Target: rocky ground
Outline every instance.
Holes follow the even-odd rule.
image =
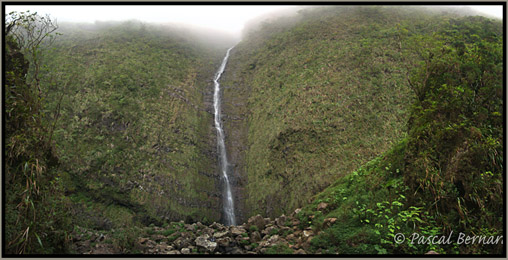
[[[184,221],[171,223],[162,227],[153,226],[143,228],[135,234],[121,236],[117,235],[127,232],[123,230],[112,230],[107,232],[89,231],[82,229],[73,233],[73,250],[79,254],[206,254],[307,254],[310,247],[310,241],[315,235],[311,228],[305,228],[294,216],[300,210],[298,209],[290,216],[283,215],[275,219],[265,218],[259,215],[249,218],[246,224],[235,226],[226,226],[215,222],[209,225],[205,225],[199,222],[187,225]],[[332,224],[337,220],[331,218],[324,220]]]

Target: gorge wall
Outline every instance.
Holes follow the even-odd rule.
[[[60,148],[59,153],[62,164],[62,177],[67,187],[70,200],[74,203],[73,214],[85,224],[101,229],[142,223],[146,225],[153,223],[160,224],[168,220],[204,221],[219,221],[221,217],[221,185],[217,166],[216,135],[213,125],[212,99],[213,95],[213,76],[225,50],[233,44],[232,40],[211,41],[212,46],[206,45],[202,35],[169,26],[156,26],[134,21],[120,23],[98,23],[94,25],[74,25],[63,24],[59,30],[62,34],[54,43],[54,49],[46,54],[44,61],[51,70],[44,71],[48,111],[55,111],[61,98],[61,112],[54,138]],[[50,81],[60,73],[68,76],[67,80]]]
[[[295,17],[282,18],[250,30],[243,41],[232,51],[230,62],[224,76],[224,111],[226,120],[227,146],[237,173],[238,199],[242,218],[258,213],[273,217],[289,212],[307,203],[312,196],[343,175],[348,173],[387,149],[404,135],[407,107],[411,99],[411,93],[406,80],[406,58],[401,54],[397,23],[413,14],[388,8],[360,7],[335,7],[303,10]]]

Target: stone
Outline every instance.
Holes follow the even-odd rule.
[[[190,254],[191,250],[188,248],[183,248],[179,251],[183,254]]]
[[[246,230],[242,228],[236,227],[232,227],[231,229],[231,233],[234,235],[241,235],[242,233],[246,233]]]
[[[328,204],[324,202],[322,202],[318,204],[317,209],[319,211],[325,210],[328,206]]]
[[[150,239],[146,238],[139,238],[138,242],[139,244],[143,244]]]
[[[337,218],[326,218],[325,220],[324,218],[323,224],[325,227],[329,227],[334,224],[337,220]]]
[[[226,236],[228,233],[228,231],[223,231],[225,232],[217,232],[213,234],[213,237],[218,238],[220,238]]]
[[[270,226],[268,227],[260,233],[262,233],[264,235],[271,235],[271,233],[275,230],[279,230],[276,227]]]
[[[233,240],[229,237],[225,237],[218,239],[217,242],[220,247],[229,247],[230,243]]]
[[[310,247],[310,242],[304,242],[301,246],[304,250],[308,250]]]
[[[153,235],[152,234],[151,239],[158,242],[159,241],[166,239],[166,236],[162,235],[158,234],[160,235]]]
[[[186,224],[185,227],[186,230],[191,232],[196,230],[194,229],[197,229],[197,226],[194,224],[190,225]]]
[[[181,254],[180,251],[176,250],[172,250],[172,251],[167,252],[167,254]]]
[[[432,251],[428,251],[427,253],[424,254],[427,255],[436,255],[440,254],[436,252],[431,250]]]
[[[208,240],[210,235],[206,234],[196,238],[195,241],[196,246],[203,248],[207,251],[210,252],[214,252],[217,247],[217,243]]]
[[[152,240],[148,240],[147,242],[146,240],[146,246],[150,247],[154,247],[157,243],[156,242]]]
[[[285,226],[286,220],[287,222],[287,218],[284,214],[278,218],[275,219],[276,226],[277,225],[281,227]]]
[[[213,232],[214,234],[214,229],[207,227],[206,227],[201,231],[205,234],[209,234],[207,235],[212,236]]]
[[[308,237],[312,235],[314,233],[310,230],[305,230],[304,229],[303,234],[304,237]]]
[[[261,234],[257,231],[253,231],[255,232],[251,232],[250,236],[250,240],[252,243],[256,243],[260,241],[261,241]]]
[[[294,254],[306,254],[305,250],[301,249],[299,249],[295,251]]]
[[[156,252],[165,253],[166,253],[174,249],[173,247],[165,244],[157,244],[155,247]]]
[[[214,222],[208,227],[218,230],[224,230],[224,226],[223,225],[219,223]]]
[[[296,208],[298,209],[294,209],[296,210],[292,213],[295,215],[296,215],[301,212],[302,209],[300,208]]]
[[[270,237],[267,241],[269,244],[274,244],[278,241],[280,237],[278,235],[274,235]]]
[[[266,222],[264,218],[262,216],[258,214],[258,215],[251,217],[248,219],[247,224],[248,227],[255,225],[258,229],[258,230],[262,230],[265,228]]]
[[[231,252],[231,254],[242,254],[243,252],[240,248],[236,248],[235,246]]]

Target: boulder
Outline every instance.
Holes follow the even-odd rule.
[[[219,223],[213,222],[209,227],[214,229],[222,231],[223,230],[225,230],[225,226]]]
[[[269,244],[274,244],[278,242],[280,238],[278,235],[274,235],[270,237],[267,241]]]
[[[205,234],[208,234],[209,236],[213,236],[212,235],[215,231],[214,229],[207,227],[205,228],[201,231]]]
[[[190,254],[191,250],[188,248],[182,248],[180,252],[183,254]]]
[[[276,225],[280,227],[284,227],[287,220],[287,218],[284,214],[278,218],[275,219],[275,221]]]
[[[241,235],[242,233],[246,233],[246,230],[242,228],[233,226],[231,229],[231,234],[236,235]]]
[[[196,224],[191,224],[193,225],[186,224],[185,227],[186,230],[190,232],[192,232],[196,230],[197,228]]]
[[[217,232],[213,234],[213,237],[216,238],[220,238],[226,236],[228,233],[228,231],[223,231],[225,232]]]
[[[157,244],[155,247],[155,252],[160,253],[167,253],[173,250],[174,249],[173,247],[168,245],[164,243],[165,244]]]
[[[278,230],[278,228],[271,226],[268,227],[261,232],[262,234],[266,236],[266,235],[270,235],[274,230]]]
[[[337,218],[326,218],[325,220],[324,218],[323,224],[325,227],[329,227],[334,224],[337,220]]]
[[[230,242],[233,240],[229,237],[223,237],[219,239],[217,239],[217,242],[220,247],[224,247],[225,248],[230,246]]]
[[[261,241],[261,234],[257,231],[253,231],[255,232],[251,232],[250,236],[250,240],[252,243],[256,243],[260,241]]]
[[[159,242],[157,241],[161,241],[167,238],[166,237],[166,236],[158,234],[159,235],[152,235],[151,238],[153,240]]]
[[[306,254],[305,250],[301,249],[299,249],[293,252],[295,253],[292,254]]]
[[[190,244],[190,240],[182,237],[180,237],[173,241],[173,245],[179,250],[183,248],[187,247],[192,244]]]
[[[235,247],[235,249],[234,247],[230,253],[233,254],[240,254],[245,253],[239,248]]]
[[[217,247],[217,243],[209,240],[209,236],[210,235],[206,234],[196,238],[195,241],[196,246],[203,248],[208,252],[214,252]]]
[[[326,209],[328,206],[328,204],[324,202],[322,202],[318,204],[317,209],[318,211],[322,211]]]
[[[254,216],[249,218],[247,222],[247,226],[249,227],[254,225],[257,226],[258,230],[263,230],[265,227],[266,223],[265,219],[258,214],[259,215]]]

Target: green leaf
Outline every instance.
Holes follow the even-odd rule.
[[[40,244],[41,248],[43,248],[43,246],[40,238],[37,233],[34,233],[37,239],[39,244]]]

